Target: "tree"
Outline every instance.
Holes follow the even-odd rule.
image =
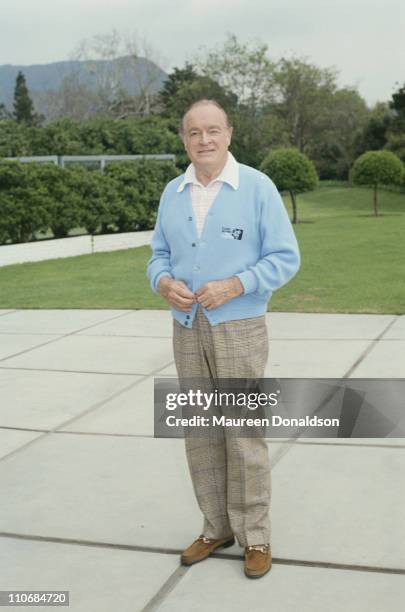
[[[233,111],[230,118],[234,128],[232,148],[240,162],[257,167],[263,157],[263,152],[266,141],[266,127],[268,122],[262,111],[271,97],[271,93],[274,87],[274,74],[275,64],[269,57],[267,44],[259,43],[240,43],[235,35],[228,33],[225,43],[220,47],[215,48],[195,60],[199,73],[211,79],[220,85],[225,93],[234,97],[235,102]]]
[[[378,102],[369,112],[366,124],[365,124],[362,136],[359,142],[359,147],[358,154],[356,157],[366,151],[383,149],[387,142],[387,132],[393,121],[394,112],[389,108],[389,104],[382,102]]]
[[[119,99],[122,94],[122,80],[125,67],[123,61],[117,61],[123,54],[121,37],[117,31],[114,29],[109,32],[104,34],[97,34],[87,39],[82,39],[76,49],[71,55],[72,59],[81,62],[81,67],[87,75],[86,80],[91,83],[90,88],[96,94],[97,98],[98,107],[93,114],[102,113],[108,114],[108,109]]]
[[[173,98],[177,96],[180,88],[186,84],[192,84],[197,79],[198,75],[193,65],[186,61],[184,68],[175,67],[164,82],[163,86],[159,93],[159,99],[163,107],[163,114],[171,114]]]
[[[114,29],[107,33],[96,35],[88,39],[82,40],[72,57],[83,62],[83,69],[87,71],[91,79],[92,88],[98,97],[99,103],[97,113],[118,118],[125,118],[129,116],[148,116],[155,108],[158,97],[157,92],[164,73],[160,66],[165,62],[145,39],[141,39],[133,33],[125,37]],[[129,84],[128,91],[124,83]]]
[[[387,142],[385,146],[386,150],[390,151],[402,160],[403,163],[405,163],[405,131],[401,132],[392,132],[388,131],[388,138]]]
[[[393,122],[392,129],[396,131],[401,132],[405,131],[405,82],[397,91],[392,94],[392,99],[389,103],[390,108],[394,110],[396,116]]]
[[[313,163],[303,154],[296,149],[288,148],[271,151],[265,158],[259,168],[270,177],[280,191],[289,191],[293,209],[293,214],[292,223],[298,223],[296,194],[315,189],[318,182],[317,174]]]
[[[178,128],[181,118],[189,106],[193,103],[203,98],[214,99],[224,108],[228,115],[232,115],[236,107],[236,96],[227,92],[215,81],[209,77],[205,76],[198,76],[192,81],[188,82],[184,82],[180,85],[168,104],[167,108],[171,118],[175,120]]]
[[[224,107],[229,116],[236,110],[237,98],[235,94],[228,92],[216,81],[212,78],[208,76],[197,74],[194,67],[190,64],[186,63],[184,68],[174,68],[173,72],[169,74],[159,95],[160,101],[164,107],[162,115],[173,119],[175,123],[178,123],[186,110],[192,103],[202,98],[214,99]]]
[[[16,80],[14,95],[14,117],[18,123],[25,123],[29,125],[34,125],[35,121],[35,116],[33,104],[29,94],[24,75],[21,71],[19,71]]]
[[[37,94],[36,98],[37,102],[44,110],[46,117],[47,123],[64,119],[72,119],[78,121],[85,121],[96,115],[103,107],[102,103],[98,94],[82,81],[79,72],[73,72],[65,76],[58,90],[50,90]]]
[[[159,110],[158,91],[165,74],[161,66],[165,63],[145,39],[141,39],[134,34],[125,37],[114,29],[109,32],[95,35],[87,39],[83,39],[71,54],[70,59],[74,62],[69,73],[63,80],[58,90],[51,90],[37,94],[38,103],[46,110],[47,122],[67,117],[81,121],[100,116],[122,119],[130,117],[146,116]]]
[[[12,113],[9,112],[6,107],[3,103],[0,103],[0,120],[7,120],[12,119]]]
[[[350,180],[357,185],[365,185],[373,187],[374,193],[373,201],[374,203],[374,215],[378,216],[377,190],[380,185],[401,184],[404,173],[404,167],[401,161],[396,155],[389,151],[370,151],[361,155],[355,162],[351,171]]]
[[[364,149],[358,150],[369,114],[365,101],[355,89],[347,88],[342,88],[333,93],[328,104],[322,111],[327,118],[327,125],[323,125],[321,130],[316,130],[316,120],[310,132],[310,139],[305,152],[313,161],[321,178],[347,180],[349,171],[355,159]]]
[[[405,163],[405,84],[397,90],[392,96],[392,100],[389,105],[395,115],[387,132],[387,138],[386,149],[387,149],[394,153]]]
[[[320,68],[301,59],[297,58],[288,59],[282,58],[277,64],[274,74],[274,85],[270,100],[266,111],[273,114],[279,119],[288,137],[289,144],[303,153],[308,153],[308,145],[330,129],[330,122],[331,114],[329,110],[334,101],[334,95],[337,90],[336,80],[337,74],[336,70],[331,68]]]
[[[236,95],[239,103],[245,105],[254,115],[266,103],[273,84],[274,63],[270,59],[268,55],[268,45],[263,43],[240,43],[235,35],[229,33],[223,46],[209,51],[205,57],[196,58],[196,64],[200,71],[220,84],[226,92],[231,92]]]
[[[234,34],[228,34],[226,41],[222,46],[209,51],[205,56],[195,59],[198,71],[216,81],[227,92],[232,92],[236,97],[237,102],[234,113],[231,118],[234,126],[232,149],[242,162],[257,167],[263,159],[267,150],[273,147],[293,147],[311,157],[323,172],[346,179],[348,171],[357,154],[356,147],[357,139],[367,115],[367,106],[357,91],[350,88],[337,89],[337,70],[333,68],[320,68],[304,58],[282,58],[277,62],[270,57],[267,43],[240,43]],[[332,152],[330,162],[324,165],[323,155],[324,150]]]
[[[137,116],[147,116],[151,113],[159,110],[159,99],[158,92],[164,75],[163,71],[168,61],[159,53],[145,37],[140,38],[137,34],[133,33],[126,38],[124,48],[129,60],[129,74],[136,84],[137,92],[135,99]]]

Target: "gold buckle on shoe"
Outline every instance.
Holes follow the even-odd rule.
[[[199,536],[198,540],[200,540],[204,542],[206,544],[208,544],[216,540],[205,537],[203,534]]]
[[[264,554],[268,552],[269,548],[269,544],[265,544],[263,545],[250,545],[246,547],[246,552],[248,552],[251,550],[259,550]]]

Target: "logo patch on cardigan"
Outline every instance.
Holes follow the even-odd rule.
[[[222,238],[228,239],[232,239],[241,240],[243,235],[243,229],[226,227],[222,226],[222,230],[221,234]]]

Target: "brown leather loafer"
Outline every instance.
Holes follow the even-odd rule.
[[[233,535],[228,536],[222,539],[213,539],[207,538],[203,535],[200,535],[188,548],[184,550],[181,556],[181,564],[189,566],[206,558],[218,548],[222,547],[223,548],[229,547],[235,543],[235,539]]]
[[[259,578],[266,574],[271,569],[272,563],[272,558],[270,544],[264,545],[245,546],[245,575],[250,578]]]

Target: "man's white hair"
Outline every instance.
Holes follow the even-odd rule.
[[[179,131],[182,136],[184,133],[184,121],[187,114],[195,107],[201,105],[206,105],[210,104],[216,107],[223,112],[226,120],[226,124],[228,128],[232,127],[232,126],[227,113],[224,108],[220,104],[220,103],[213,99],[202,98],[192,103],[185,111],[181,119]]]

